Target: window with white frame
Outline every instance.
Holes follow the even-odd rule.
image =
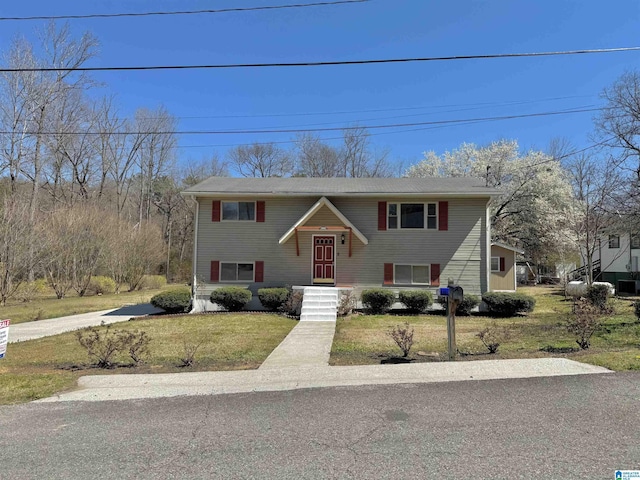
[[[437,203],[388,203],[388,217],[387,225],[388,229],[395,229],[399,228],[404,229],[437,229]]]
[[[224,201],[222,204],[222,220],[227,221],[255,221],[255,202],[230,202]]]
[[[414,284],[421,285],[430,285],[430,265],[408,265],[396,264],[394,267],[394,284],[405,284],[410,285]]]
[[[245,281],[252,282],[254,281],[254,263],[226,262],[220,262],[220,281],[225,282]]]
[[[609,248],[612,249],[616,249],[620,248],[620,236],[618,235],[609,235]]]
[[[491,257],[491,271],[494,272],[499,272],[500,270],[500,257]]]

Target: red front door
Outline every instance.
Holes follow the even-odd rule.
[[[334,263],[334,256],[335,250],[334,246],[335,238],[332,236],[314,236],[313,267],[314,283],[334,283],[334,272],[335,268]]]

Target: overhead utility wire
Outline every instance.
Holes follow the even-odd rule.
[[[640,46],[629,47],[560,51],[517,53],[470,55],[429,57],[353,60],[333,61],[274,63],[219,64],[185,65],[120,66],[104,67],[77,67],[73,68],[55,67],[21,68],[0,68],[0,73],[25,72],[56,72],[77,71],[81,72],[104,71],[136,71],[159,70],[218,69],[253,68],[305,67],[376,64],[399,63],[485,59],[556,56],[636,51],[640,50]]]
[[[468,108],[444,111],[442,110],[424,113],[425,114],[434,114],[477,109],[489,106],[502,107],[563,100],[581,98],[595,98],[598,96],[590,95],[572,95],[570,96],[552,97],[529,100],[514,100],[498,102],[463,103],[453,104],[429,105],[406,107],[384,108],[356,110],[329,111],[307,112],[281,113],[249,114],[213,115],[187,116],[178,115],[173,118],[185,120],[202,119],[264,118],[277,117],[296,117],[336,115],[377,112],[411,111],[420,110],[438,109],[456,107],[470,107]],[[160,118],[158,117],[144,117],[147,118]]]
[[[25,134],[32,135],[103,135],[107,134],[118,135],[129,135],[146,134],[146,133],[158,135],[216,135],[239,134],[261,134],[284,133],[304,133],[334,131],[356,130],[361,129],[379,129],[436,125],[444,125],[455,124],[463,122],[472,122],[491,121],[548,116],[600,111],[600,108],[580,108],[567,110],[547,112],[539,112],[527,114],[499,116],[493,117],[483,117],[467,119],[458,119],[423,122],[370,125],[351,126],[341,127],[332,127],[309,129],[273,129],[249,130],[174,130],[147,132],[136,131],[92,132],[25,132]],[[13,132],[7,131],[0,131],[0,134],[10,134]]]
[[[12,17],[0,17],[0,21],[20,21],[43,20],[60,20],[64,19],[69,20],[78,19],[101,18],[132,17],[179,15],[212,14],[252,11],[299,8],[357,3],[364,3],[371,0],[338,0],[332,1],[302,4],[289,4],[254,7],[241,7],[218,9],[183,11],[165,11],[143,12],[100,14],[68,15],[42,16]]]

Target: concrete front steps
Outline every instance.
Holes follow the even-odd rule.
[[[337,308],[339,296],[339,289],[332,287],[304,287],[303,301],[300,318],[300,321],[308,321],[335,322],[337,317]]]

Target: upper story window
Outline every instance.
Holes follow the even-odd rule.
[[[230,202],[224,201],[222,204],[222,220],[241,221],[255,221],[255,202]]]
[[[387,225],[388,229],[425,229],[437,229],[438,225],[437,218],[437,208],[436,203],[388,203],[388,220]]]
[[[631,248],[634,249],[640,249],[640,234],[633,234],[631,237]]]
[[[620,236],[618,235],[609,235],[609,248],[611,249],[615,249],[620,248]]]

